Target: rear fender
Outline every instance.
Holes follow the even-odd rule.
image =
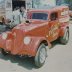
[[[64,34],[67,27],[69,30],[69,23],[65,23],[61,25],[60,28],[60,32],[59,36],[61,37],[65,35]]]

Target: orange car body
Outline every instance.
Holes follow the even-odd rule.
[[[69,27],[69,8],[66,6],[58,6],[60,7],[51,8],[53,9],[43,10],[30,10],[28,13],[28,19],[29,23],[25,22],[27,23],[24,23],[20,24],[15,27],[10,31],[5,32],[1,34],[0,35],[0,48],[3,48],[4,50],[9,52],[14,55],[22,55],[35,56],[38,48],[41,42],[42,43],[44,41],[46,41],[47,42],[49,47],[51,46],[51,42],[57,39],[62,36],[63,36],[65,28],[68,27]],[[36,19],[32,19],[32,14],[35,13],[43,13],[48,14],[47,20]],[[52,13],[57,13],[57,19],[55,20],[51,20],[51,17]],[[5,33],[5,37],[3,36]],[[29,42],[29,43],[27,42],[28,40]]]
[[[70,11],[69,14],[72,18],[72,11]]]

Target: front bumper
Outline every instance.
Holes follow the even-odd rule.
[[[2,35],[0,35],[0,48],[4,49],[4,50],[9,52],[13,55],[22,55],[31,56],[35,56],[35,49],[34,51],[31,44],[29,45],[20,44],[22,45],[18,47],[14,42],[14,40],[8,39],[4,40],[3,38],[2,40]]]

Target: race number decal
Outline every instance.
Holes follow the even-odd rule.
[[[52,25],[52,26],[49,32],[49,36],[55,37],[55,36],[59,34],[55,31],[58,29],[58,25],[60,24],[55,24],[57,25]]]

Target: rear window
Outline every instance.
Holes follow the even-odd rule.
[[[36,19],[47,20],[48,18],[48,14],[44,13],[32,13],[32,19]]]

